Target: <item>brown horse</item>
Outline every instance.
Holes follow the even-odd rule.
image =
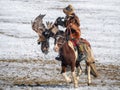
[[[74,86],[74,87],[78,87],[78,84],[79,76],[81,73],[82,72],[81,67],[79,63],[81,62],[79,61],[77,61],[77,56],[78,58],[77,52],[74,48],[74,47],[71,41],[66,41],[65,37],[63,36],[58,36],[56,42],[54,49],[56,52],[60,52],[59,53],[62,58],[62,66],[61,64],[62,68],[62,72],[61,72],[67,83],[70,82],[71,82],[71,80],[66,74],[66,67],[69,65],[71,68],[71,73],[73,78]],[[98,76],[98,74],[96,70],[96,67],[94,65],[94,57],[92,51],[91,53],[91,48],[87,45],[89,44],[83,43],[83,45],[82,45],[85,52],[84,53],[86,56],[85,60],[86,59],[87,70],[88,78],[88,85],[91,84],[91,78],[90,74],[92,70],[92,74],[96,77]],[[75,72],[75,71],[77,71],[77,76]]]
[[[59,36],[56,41],[56,43],[54,49],[55,51],[59,51],[60,55],[62,58],[61,62],[62,61],[61,65],[62,63],[61,67],[62,65],[62,71],[61,72],[67,83],[71,82],[71,80],[66,74],[66,67],[69,65],[71,68],[71,74],[73,79],[74,85],[74,87],[78,87],[78,82],[77,77],[75,71],[75,67],[80,70],[78,70],[79,72],[78,76],[79,74],[80,76],[81,70],[79,62],[76,62],[77,58],[77,56],[76,58],[77,52],[73,49],[75,48],[71,46],[71,42],[69,41],[68,43],[65,39],[65,37],[61,36]]]
[[[32,26],[34,31],[38,33],[39,37],[40,36],[45,38],[40,39],[42,38],[38,38],[41,40],[37,40],[41,42],[45,41],[45,43],[48,42],[49,44],[49,37],[53,37],[55,40],[55,51],[59,51],[60,49],[60,53],[63,59],[62,60],[62,74],[64,77],[66,81],[67,82],[71,82],[71,80],[68,76],[67,78],[66,72],[66,68],[68,65],[71,66],[71,70],[74,83],[74,87],[78,87],[78,82],[79,76],[81,73],[82,72],[79,61],[77,61],[77,55],[78,57],[77,53],[78,55],[77,50],[76,52],[71,42],[69,41],[67,42],[64,36],[64,32],[57,29],[59,28],[54,24],[56,23],[57,23],[57,19],[53,25],[52,23],[47,23],[47,28],[48,26],[47,30],[44,26],[43,22],[41,25],[43,25],[44,28],[41,30],[43,30],[42,33],[38,30],[40,29],[34,29],[35,26],[38,26],[33,24]],[[86,57],[85,59],[87,68],[88,80],[88,86],[91,82],[90,72],[93,76],[97,77],[98,75],[95,64],[94,65],[95,60],[94,62],[94,57],[91,49],[86,42],[85,38],[84,40],[83,38],[81,42],[81,40],[80,38],[81,47],[84,49]],[[75,71],[78,71],[77,72],[77,76],[75,72]],[[42,19],[38,20],[38,23],[40,20]],[[36,23],[36,22],[37,21],[33,22]],[[49,49],[48,47],[47,51]],[[76,68],[76,70],[75,70],[75,66]],[[45,28],[45,30],[43,29]],[[37,30],[39,31],[36,31]],[[44,40],[45,39],[47,40]]]

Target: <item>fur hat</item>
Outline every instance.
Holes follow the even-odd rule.
[[[66,15],[70,15],[74,13],[74,10],[72,5],[69,5],[63,9],[63,11]]]

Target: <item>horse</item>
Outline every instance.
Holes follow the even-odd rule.
[[[68,42],[66,41],[64,32],[60,30],[58,30],[58,26],[55,25],[59,25],[58,24],[57,20],[58,22],[57,18],[55,22],[52,26],[52,23],[50,27],[49,25],[50,29],[49,27],[49,32],[53,34],[52,35],[51,38],[52,36],[55,40],[54,43],[55,45],[54,50],[59,52],[62,57],[62,61],[61,59],[62,63],[61,62],[62,66],[62,70],[61,72],[65,79],[67,83],[71,82],[71,80],[68,76],[67,78],[66,71],[66,69],[67,65],[71,66],[71,70],[74,83],[74,87],[78,87],[78,82],[80,74],[81,76],[82,70],[80,65],[80,61],[85,60],[86,64],[86,71],[88,75],[88,85],[92,84],[91,83],[91,78],[90,74],[91,74],[95,77],[98,77],[98,73],[96,69],[94,56],[89,42],[86,39],[80,38],[80,47],[82,47],[85,55],[85,58],[84,59],[80,58],[80,60],[77,60],[78,53],[75,50],[72,43],[69,40]],[[77,69],[77,76],[75,73],[76,69],[75,71],[75,66]],[[59,51],[60,49],[60,53]]]
[[[75,50],[74,52],[74,47],[71,46],[72,43],[70,42],[68,42],[64,39],[66,38],[62,36],[58,36],[56,40],[55,46],[54,49],[57,53],[59,50],[59,53],[62,59],[61,61],[62,71],[61,72],[67,83],[70,83],[71,81],[71,80],[66,74],[66,67],[69,65],[71,68],[71,74],[73,79],[74,87],[77,88],[78,86],[78,77],[77,76],[79,76],[80,75],[82,70],[81,69],[80,64],[77,60],[76,62],[77,57],[75,56],[77,56],[77,52]],[[75,67],[76,67],[78,71],[77,75],[76,77],[75,69]]]
[[[55,44],[54,49],[57,53],[58,51],[62,59],[61,62],[61,66],[62,70],[61,72],[67,83],[71,82],[71,80],[66,74],[66,69],[68,65],[71,67],[71,73],[73,80],[75,89],[77,86],[78,88],[78,82],[80,74],[81,76],[82,70],[80,65],[80,61],[76,59],[78,59],[78,57],[77,50],[75,50],[73,45],[71,41],[66,41],[65,37],[63,36],[59,36],[61,35],[57,36],[57,39]],[[90,46],[87,45],[89,44],[83,43],[81,43],[85,45],[82,45],[84,50],[84,53],[86,57],[84,58],[86,62],[87,70],[88,78],[87,76],[88,81],[88,85],[92,84],[91,83],[91,77],[90,73],[91,74],[95,77],[99,76],[98,75],[96,68],[94,64],[95,60],[94,62],[94,57],[92,52]],[[77,74],[75,72],[76,70]]]
[[[33,30],[37,33],[39,37],[37,41],[38,44],[41,44],[41,49],[44,54],[48,54],[49,50],[49,34],[47,38],[42,34],[44,33],[48,30],[47,27],[46,28],[43,22],[43,17],[46,16],[41,14],[35,18],[34,21],[31,21],[32,29]]]

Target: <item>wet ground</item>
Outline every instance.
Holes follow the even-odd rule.
[[[0,74],[0,89],[3,90],[7,88],[12,88],[10,89],[14,90],[14,88],[20,89],[24,88],[25,89],[33,88],[33,90],[38,90],[34,88],[40,88],[44,87],[44,89],[42,90],[46,90],[45,87],[50,89],[53,88],[55,89],[56,87],[60,89],[60,88],[64,88],[68,89],[73,87],[73,84],[67,85],[66,85],[65,81],[62,77],[60,73],[61,68],[60,67],[60,62],[53,60],[48,61],[40,60],[25,60],[21,61],[15,60],[8,61],[0,60],[0,69],[1,67]],[[110,86],[107,88],[111,88],[111,90],[116,90],[120,88],[120,70],[120,66],[112,65],[102,65],[98,63],[96,63],[97,69],[99,73],[99,77],[95,78],[92,75],[92,84],[89,86],[87,86],[87,75],[85,75],[84,70],[85,66],[84,61],[82,64],[83,72],[81,76],[80,77],[79,83],[79,87],[105,87]],[[71,72],[68,72],[68,76],[70,73]]]

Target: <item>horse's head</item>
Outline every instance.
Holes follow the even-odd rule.
[[[57,38],[54,40],[56,40],[55,43],[54,50],[55,52],[59,52],[59,50],[63,45],[65,42],[66,41],[64,36],[59,35],[55,37]]]
[[[43,34],[46,30],[47,32],[47,30],[44,24],[43,23],[43,17],[46,15],[41,15],[40,13],[40,15],[36,17],[34,21],[31,22],[32,26],[32,29],[38,34],[39,38],[37,41],[38,44],[41,44],[41,49],[43,53],[47,54],[49,49],[49,38],[44,36]]]

